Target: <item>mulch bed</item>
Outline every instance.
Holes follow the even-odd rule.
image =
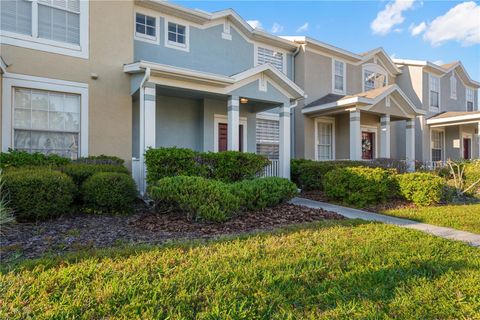
[[[337,220],[346,218],[333,212],[288,204],[283,204],[276,207],[254,212],[247,212],[224,223],[219,224],[190,221],[181,212],[159,213],[153,212],[143,205],[139,205],[135,213],[129,216],[115,216],[93,215],[78,213],[63,216],[57,219],[38,223],[18,223],[7,229],[2,230],[4,234],[0,236],[0,257],[1,261],[24,257],[29,258],[38,257],[46,253],[61,254],[65,252],[93,248],[103,248],[126,243],[160,243],[180,239],[206,239],[213,238],[223,235],[236,235],[258,231],[269,230],[287,225],[332,219]]]

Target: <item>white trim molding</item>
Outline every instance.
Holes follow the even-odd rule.
[[[38,37],[38,0],[31,0],[32,6],[32,34],[28,35],[12,32],[0,30],[0,44],[4,44],[27,48],[47,52],[87,59],[89,58],[89,0],[85,0],[79,1],[80,29],[80,38],[79,45],[42,38]]]
[[[13,146],[13,88],[20,87],[26,88],[77,94],[80,95],[80,121],[79,144],[80,156],[84,157],[88,156],[88,131],[89,127],[88,122],[89,103],[88,90],[88,84],[48,78],[44,78],[10,73],[3,74],[2,89],[2,141],[1,150],[6,151]]]
[[[472,148],[474,144],[473,134],[464,132],[461,133],[460,149],[460,153],[459,158],[464,159],[464,145],[463,140],[466,139],[470,139],[469,157],[466,159],[472,159],[473,157],[473,155]]]

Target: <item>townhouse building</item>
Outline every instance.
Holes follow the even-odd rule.
[[[83,156],[101,154],[116,155],[126,160],[142,193],[145,188],[145,169],[143,155],[148,148],[174,146],[212,152],[231,150],[254,152],[268,156],[273,161],[268,174],[289,177],[291,157],[319,160],[393,158],[409,160],[435,161],[455,157],[479,157],[477,82],[472,80],[460,63],[444,66],[405,60],[392,60],[381,47],[359,55],[307,37],[278,37],[252,27],[232,9],[209,13],[158,0],[112,1],[54,0],[6,0],[0,2],[0,53],[1,149],[6,152],[10,148],[32,152],[57,153],[74,159]],[[434,110],[430,102],[437,96],[438,108]],[[447,86],[455,83],[455,96]]]

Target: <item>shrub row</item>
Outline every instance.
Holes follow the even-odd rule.
[[[296,194],[297,190],[295,185],[287,179],[273,177],[253,179],[231,184],[195,176],[177,176],[163,178],[153,185],[149,187],[149,196],[154,200],[173,209],[185,211],[190,219],[217,222],[226,221],[235,214],[244,210],[256,210],[276,205],[290,199]]]
[[[165,148],[149,149],[145,154],[145,160],[147,168],[147,183],[153,183],[165,177],[180,176],[196,176],[228,182],[234,182],[246,179],[253,179],[269,163],[267,159],[262,156],[251,153],[247,153],[231,151],[217,153],[207,152],[198,152],[188,149],[174,148]]]
[[[123,213],[131,210],[133,202],[136,196],[136,187],[126,168],[122,166],[104,165],[94,165],[70,163],[60,169],[55,170],[48,167],[32,167],[10,170],[4,175],[5,188],[10,204],[18,220],[31,220],[36,221],[56,217],[71,210],[75,199],[90,212],[97,213]]]
[[[344,168],[337,168],[328,172],[324,175],[323,184],[325,194],[328,198],[359,207],[385,202],[389,199],[399,196],[420,206],[426,206],[438,203],[442,200],[446,187],[445,180],[442,178],[430,173],[414,173],[396,174],[395,170],[389,169],[358,167],[348,167]]]
[[[23,151],[13,150],[9,149],[9,152],[0,152],[0,168],[4,169],[9,168],[16,168],[28,166],[49,166],[56,167],[64,165],[70,163],[70,159],[66,158],[53,154],[46,155],[38,152],[34,153],[30,153]]]
[[[291,162],[291,178],[302,190],[323,190],[323,179],[326,173],[337,168],[356,167],[381,168],[394,170],[398,173],[403,173],[407,172],[407,166],[405,162],[393,159],[379,158],[369,162],[363,161],[343,160],[335,161],[317,161],[302,159],[293,159]]]

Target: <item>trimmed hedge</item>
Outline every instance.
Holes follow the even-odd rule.
[[[385,202],[392,194],[393,189],[392,176],[392,171],[379,168],[350,167],[338,168],[326,173],[323,178],[323,182],[325,194],[328,198],[341,201],[344,203],[358,207]]]
[[[6,173],[4,176],[5,189],[8,195],[9,205],[14,209],[14,214],[18,220],[35,221],[56,217],[64,213],[68,212],[73,201],[75,190],[75,186],[71,178],[65,174],[58,171],[43,168],[33,169],[16,170]]]
[[[411,173],[399,175],[397,177],[400,195],[406,199],[420,206],[427,206],[439,203],[441,199],[446,186],[445,180],[434,174],[417,172],[415,173]]]
[[[123,166],[125,161],[122,159],[116,156],[110,156],[102,154],[101,155],[95,156],[82,157],[74,161],[74,163],[95,164],[114,165]]]
[[[154,185],[149,187],[149,195],[152,199],[163,203],[186,212],[189,218],[197,220],[201,220],[217,222],[225,221],[238,211],[240,206],[238,197],[233,195],[226,184],[222,182],[201,177],[189,176],[176,176],[163,178],[157,181]]]
[[[9,149],[9,152],[0,152],[0,168],[3,169],[12,167],[16,168],[30,166],[50,166],[55,167],[65,165],[71,162],[71,160],[60,156],[55,154],[46,155],[38,152],[34,153],[29,153],[25,151],[21,151]]]
[[[101,172],[114,172],[121,173],[129,175],[130,174],[127,168],[123,166],[116,165],[96,164],[76,163],[72,163],[67,165],[59,169],[72,178],[77,187],[81,188],[82,184],[89,178],[95,174]]]
[[[267,207],[271,207],[292,199],[298,192],[297,186],[292,182],[285,178],[273,177],[268,177],[251,180],[247,180],[235,183],[230,186],[232,193],[240,199],[240,205],[243,210],[256,210],[263,209]]]
[[[117,213],[121,214],[125,213],[129,213],[133,210],[133,206],[137,193],[136,186],[134,181],[131,176],[123,173],[113,172],[100,172],[93,175],[84,182],[82,186],[82,191],[85,207],[90,211],[94,213]]]
[[[231,151],[216,153],[211,153],[197,152],[193,150],[173,147],[174,148],[160,148],[147,150],[145,154],[145,160],[147,168],[147,181],[149,184],[154,183],[160,179],[167,177],[178,176],[197,176],[229,182],[235,182],[240,180],[253,178],[269,163],[267,159],[262,156],[251,153],[247,153]]]

